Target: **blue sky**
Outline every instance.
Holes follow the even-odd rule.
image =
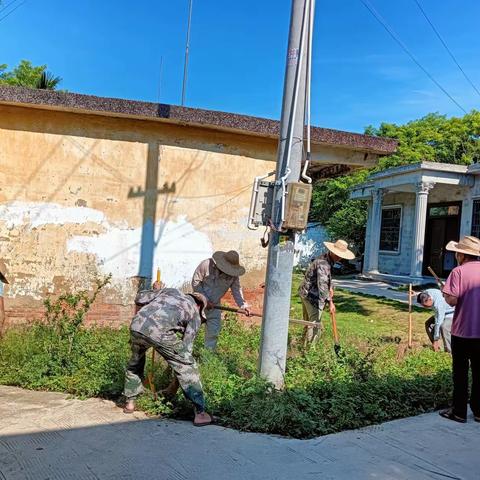
[[[64,0],[28,1],[0,23],[0,63],[15,65],[22,59],[29,59],[35,64],[48,64],[49,70],[64,78],[61,87],[70,91],[99,95],[180,104],[188,0],[147,0],[134,2],[106,0],[68,1]],[[317,0],[314,45],[312,116],[314,123],[321,126],[361,132],[367,124],[377,125],[382,121],[402,123],[435,111],[449,115],[462,115],[461,111],[425,76],[375,20],[359,0]],[[280,111],[291,0],[194,0],[187,106],[207,108],[279,119]],[[480,107],[480,97],[465,80],[424,19],[413,0],[370,0],[421,62],[467,111]],[[480,90],[480,78],[478,21],[480,9],[478,0],[421,0],[422,5],[466,72]],[[160,60],[163,55],[163,67],[159,92]],[[13,0],[3,0],[4,6]]]

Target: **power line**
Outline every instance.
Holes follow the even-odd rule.
[[[477,93],[480,97],[480,92],[479,90],[463,69],[457,60],[455,56],[449,48],[445,41],[440,34],[430,19],[418,0],[414,0],[418,7],[421,12],[442,44],[454,62],[465,78],[472,87]]]
[[[7,17],[13,13],[24,4],[25,4],[27,0],[25,0],[22,2],[9,12],[2,17],[0,17],[0,22],[7,18]],[[14,2],[12,2],[8,4],[9,5],[4,8],[6,8]]]
[[[0,13],[1,13],[6,10],[12,5],[18,1],[19,0],[12,0],[12,1],[5,5],[4,7],[0,8]]]
[[[187,81],[188,65],[189,55],[190,35],[192,15],[192,6],[193,0],[189,0],[189,6],[188,23],[187,30],[186,45],[185,52],[184,71],[182,89],[182,98],[181,105],[184,106],[185,104],[186,89]]]
[[[433,76],[419,61],[403,42],[394,31],[383,18],[367,0],[360,0],[362,3],[374,17],[384,28],[388,33],[400,46],[411,59],[440,90],[461,110],[466,114],[467,112],[454,98]]]

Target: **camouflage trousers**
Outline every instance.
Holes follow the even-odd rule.
[[[320,338],[323,328],[321,324],[320,324],[322,316],[324,304],[322,304],[322,307],[312,305],[307,299],[301,297],[303,314],[303,320],[311,322],[319,323],[319,327],[307,326],[304,327],[303,340],[304,344],[314,343]]]
[[[147,350],[151,347],[155,348],[156,352],[164,358],[173,371],[181,387],[186,398],[192,402],[197,412],[203,412],[205,408],[205,403],[203,390],[198,369],[194,358],[185,348],[182,341],[174,336],[159,343],[153,341],[149,338],[137,332],[131,331],[131,357],[126,369],[124,394],[127,399],[134,399],[144,391],[142,382],[144,378],[144,372]]]

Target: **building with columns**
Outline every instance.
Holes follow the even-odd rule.
[[[364,275],[378,279],[403,281],[408,278],[414,281],[426,281],[429,274],[427,269],[430,265],[440,277],[446,277],[455,265],[454,254],[445,250],[446,244],[451,240],[455,240],[464,235],[480,236],[480,163],[468,166],[426,162],[388,169],[370,176],[365,183],[357,186],[351,193],[351,198],[365,200],[369,202],[363,271]]]

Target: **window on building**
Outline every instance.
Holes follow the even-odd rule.
[[[429,217],[439,217],[454,216],[458,216],[460,213],[460,206],[456,205],[448,205],[446,206],[438,206],[430,207],[429,210]]]
[[[380,251],[397,252],[400,250],[400,238],[401,226],[402,208],[399,206],[393,206],[391,207],[384,207],[382,210],[382,216],[380,238]]]
[[[471,234],[476,237],[480,239],[480,199],[476,200],[474,200],[473,204],[472,225],[472,230]]]

